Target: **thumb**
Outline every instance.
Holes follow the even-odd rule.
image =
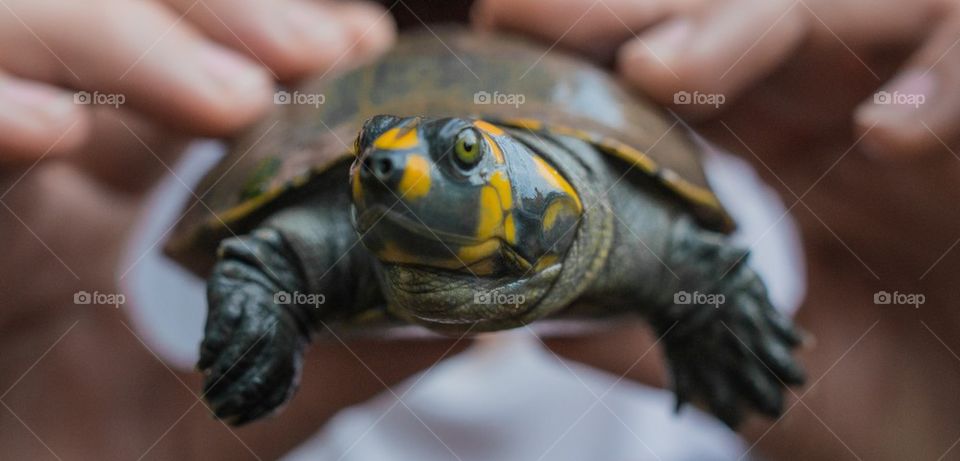
[[[956,122],[960,116],[960,87],[952,83],[960,80],[960,49],[958,45],[960,33],[960,9],[953,8],[933,31],[928,39],[895,77],[867,100],[860,104],[855,113],[855,122],[860,132],[864,133],[863,146],[868,153],[885,158],[903,158],[936,151],[957,155],[954,148],[960,141],[960,126]]]

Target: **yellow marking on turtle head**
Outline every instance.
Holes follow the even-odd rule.
[[[557,262],[558,258],[557,254],[547,254],[540,258],[537,262],[534,268],[535,271],[538,272],[544,269],[553,265]]]
[[[575,137],[579,139],[587,141],[593,143],[596,137],[590,133],[586,131],[581,130],[563,126],[552,126],[551,130],[559,134],[563,134]]]
[[[576,211],[578,212],[582,211],[582,204],[578,195],[569,183],[558,171],[537,155],[534,155],[533,157],[539,173],[549,184],[556,188],[561,190],[574,200]]]
[[[535,119],[517,118],[506,119],[507,124],[532,131],[541,131],[543,128],[543,123],[540,121]]]
[[[381,249],[375,253],[381,261],[397,264],[404,264],[427,265],[441,268],[454,269],[461,267],[462,263],[457,259],[452,257],[447,259],[425,259],[422,255],[409,252],[404,248],[391,241],[387,241]]]
[[[496,171],[491,176],[489,181],[491,186],[493,186],[499,197],[501,206],[504,211],[506,211],[512,208],[512,193],[510,181],[502,171]]]
[[[356,167],[353,172],[351,180],[352,192],[352,197],[355,202],[361,202],[363,198],[363,190],[361,182],[359,177],[360,167]]]
[[[481,260],[486,259],[498,252],[501,244],[499,240],[494,238],[482,242],[478,244],[465,246],[461,247],[458,252],[458,258],[462,260],[465,264],[471,264]]]
[[[504,131],[500,128],[488,122],[481,120],[477,120],[473,122],[474,126],[487,133],[491,135],[498,136],[503,135]]]
[[[500,229],[503,218],[503,211],[497,191],[493,186],[487,185],[482,188],[480,193],[479,214],[479,218],[476,231],[476,237],[480,240],[486,240],[495,236]]]
[[[489,146],[497,164],[505,164],[505,158],[502,150],[499,145],[489,134],[483,133],[483,135],[488,145]]]
[[[580,211],[566,199],[558,199],[549,204],[544,213],[543,218],[543,227],[545,231],[551,230],[555,225],[558,219],[563,216],[574,216]]]
[[[505,135],[505,133],[501,128],[482,120],[476,120],[473,123],[476,128],[480,129],[495,158],[496,162],[499,164],[504,164],[504,155],[502,150],[499,145],[493,137]]]
[[[518,254],[513,250],[511,248],[507,248],[503,253],[504,258],[522,271],[525,272],[531,269],[531,264],[525,259]]]
[[[381,260],[391,262],[409,262],[411,255],[391,241],[387,241],[381,249],[377,253],[377,255]]]
[[[503,224],[503,229],[504,237],[509,244],[516,244],[516,227],[513,214],[508,212]]]
[[[379,149],[392,150],[403,150],[415,147],[419,142],[417,130],[413,128],[394,127],[388,130],[379,136],[374,142],[374,147]]]
[[[476,276],[484,276],[491,275],[494,271],[496,267],[496,261],[493,259],[486,259],[478,262],[469,266],[469,272]]]
[[[430,171],[430,165],[427,159],[421,155],[413,154],[408,156],[402,177],[399,184],[399,191],[402,197],[407,200],[416,200],[424,196],[429,192],[431,184]]]

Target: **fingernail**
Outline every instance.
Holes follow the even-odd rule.
[[[870,127],[878,124],[893,126],[911,119],[915,120],[925,104],[930,102],[936,90],[936,81],[933,73],[917,70],[910,70],[900,74],[881,89],[874,93],[870,99],[860,104],[856,110],[855,116],[857,123],[864,127]]]
[[[346,47],[346,30],[334,17],[311,5],[298,8],[292,8],[284,12],[284,23],[293,39],[310,47],[322,47],[339,50]]]
[[[657,60],[667,62],[669,61],[678,53],[690,34],[692,27],[691,22],[684,18],[677,18],[658,26],[640,38],[642,43],[646,45],[646,52],[654,56]]]
[[[248,62],[238,54],[216,46],[204,46],[200,52],[200,61],[206,70],[207,75],[211,77],[218,90],[240,95],[262,92],[269,92],[272,85],[269,75],[261,68]]]
[[[53,89],[41,85],[11,80],[0,84],[0,107],[5,107],[7,111],[16,112],[20,117],[28,118],[37,123],[48,123],[53,122],[58,123],[67,119],[73,111],[77,109],[70,97]]]

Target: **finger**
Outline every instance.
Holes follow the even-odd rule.
[[[548,338],[543,341],[550,350],[562,357],[582,363],[645,384],[658,387],[666,387],[669,382],[666,370],[667,365],[662,354],[663,337],[658,338],[652,331],[645,327],[631,326],[605,331],[601,334],[563,338]],[[674,335],[676,331],[670,331],[668,335]]]
[[[10,72],[25,78],[33,78],[80,89],[78,101],[85,104],[129,107],[171,126],[199,134],[222,134],[249,123],[269,107],[273,86],[271,77],[263,68],[240,55],[208,40],[168,9],[154,2],[107,1],[97,8],[69,3],[51,13],[49,9],[32,3],[19,4],[16,16],[0,14],[0,41],[24,44],[3,54],[0,61]]]
[[[65,91],[40,83],[13,77],[0,73],[0,161],[4,164],[35,161],[38,157],[56,157],[69,152],[81,144],[86,137],[89,127],[88,115],[82,108],[73,103],[72,95]]]
[[[609,61],[619,45],[650,24],[667,16],[691,9],[704,2],[700,0],[667,1],[651,0],[638,1],[632,0],[608,0],[601,2],[586,2],[578,0],[482,0],[474,4],[471,16],[474,24],[481,28],[497,28],[519,32],[586,53],[602,61]]]
[[[277,79],[287,80],[342,64],[349,64],[358,57],[379,53],[391,43],[395,34],[393,20],[382,6],[364,2],[336,3],[320,3],[302,0],[287,0],[275,2],[266,2],[259,0],[209,0],[198,3],[193,0],[167,0],[170,4],[209,36],[269,68]]]
[[[189,142],[189,137],[152,122],[139,114],[123,107],[95,106],[91,111],[92,127],[86,142],[77,148],[70,159],[81,169],[114,190],[135,196],[141,196],[150,190],[159,179],[168,174]]]
[[[954,84],[960,77],[960,47],[956,47],[960,26],[960,13],[954,13],[941,23],[898,75],[858,107],[855,114],[856,125],[864,136],[862,141],[864,150],[869,154],[883,158],[913,158],[921,154],[935,152],[958,155],[956,147],[960,144],[960,126],[956,122],[960,116],[960,87]]]
[[[662,103],[673,104],[678,112],[689,117],[703,118],[718,113],[747,87],[770,73],[795,49],[806,33],[806,17],[802,7],[790,0],[773,0],[765,2],[755,2],[747,0],[731,0],[712,4],[701,11],[673,18],[625,44],[618,52],[618,68],[626,78]]]

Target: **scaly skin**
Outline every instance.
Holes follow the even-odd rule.
[[[564,310],[570,304],[589,304],[612,314],[639,313],[661,333],[671,367],[679,405],[689,400],[702,400],[715,415],[733,428],[740,422],[743,410],[751,408],[774,417],[781,412],[783,387],[803,382],[803,374],[789,352],[800,342],[796,331],[770,304],[760,278],[742,262],[747,253],[728,244],[722,234],[706,230],[693,221],[684,204],[644,172],[624,172],[625,164],[598,152],[584,141],[558,138],[546,154],[580,192],[585,212],[573,246],[560,262],[555,281],[545,285],[534,276],[489,278],[452,270],[416,271],[416,284],[404,266],[379,263],[358,241],[359,236],[349,224],[349,188],[332,180],[345,172],[340,170],[300,202],[277,211],[250,235],[225,240],[209,284],[210,313],[199,367],[207,372],[206,396],[217,416],[239,425],[268,414],[290,398],[296,388],[303,350],[311,335],[329,323],[343,322],[349,315],[385,306],[398,317],[413,321],[427,311],[447,333],[482,324],[481,330],[515,327]],[[519,309],[475,302],[474,294],[492,285],[530,294],[536,304]],[[295,305],[276,301],[278,292],[325,296],[325,304],[314,306],[300,298]],[[724,297],[719,306],[674,302],[676,293]],[[384,287],[392,299],[377,297]],[[496,319],[486,325],[477,319]]]
[[[220,248],[220,258],[208,283],[208,303],[210,308],[199,361],[197,367],[205,372],[204,395],[216,416],[239,425],[260,417],[277,407],[292,396],[302,365],[302,356],[308,337],[309,326],[289,309],[275,303],[275,294],[301,292],[305,285],[295,264],[297,260],[280,234],[272,229],[265,228],[246,236],[225,240]]]
[[[741,422],[743,409],[752,408],[774,417],[781,413],[784,386],[803,384],[804,374],[790,353],[801,339],[790,323],[771,305],[762,281],[745,263],[747,252],[730,244],[725,235],[705,229],[695,222],[685,207],[648,176],[635,170],[624,173],[622,163],[598,153],[589,144],[565,139],[563,144],[571,155],[594,165],[607,165],[595,170],[589,180],[606,192],[591,210],[615,215],[614,243],[601,274],[583,296],[581,302],[604,306],[613,312],[630,312],[642,315],[661,336],[672,373],[678,408],[690,400],[701,401],[719,418],[734,429]],[[700,302],[677,303],[676,295]],[[705,303],[721,297],[723,301],[717,306]]]
[[[379,290],[373,289],[372,258],[363,251],[349,222],[346,187],[332,185],[301,203],[279,211],[248,235],[226,239],[221,244],[216,265],[208,281],[208,315],[198,368],[205,373],[204,395],[216,416],[238,425],[255,420],[273,411],[292,397],[298,383],[304,350],[314,334],[323,329],[324,323],[379,304]],[[322,298],[323,304],[309,304]]]
[[[745,264],[746,251],[727,244],[716,235],[701,229],[686,218],[676,222],[672,235],[672,248],[667,253],[665,264],[673,269],[678,278],[673,285],[678,290],[671,293],[697,293],[722,296],[723,301],[720,305],[698,304],[670,304],[649,314],[650,321],[661,336],[671,368],[678,408],[690,399],[701,399],[714,414],[734,429],[740,424],[743,407],[751,407],[771,417],[777,417],[783,409],[783,386],[804,384],[804,373],[791,355],[791,349],[799,345],[801,338],[791,324],[770,303],[765,287],[755,272]]]

